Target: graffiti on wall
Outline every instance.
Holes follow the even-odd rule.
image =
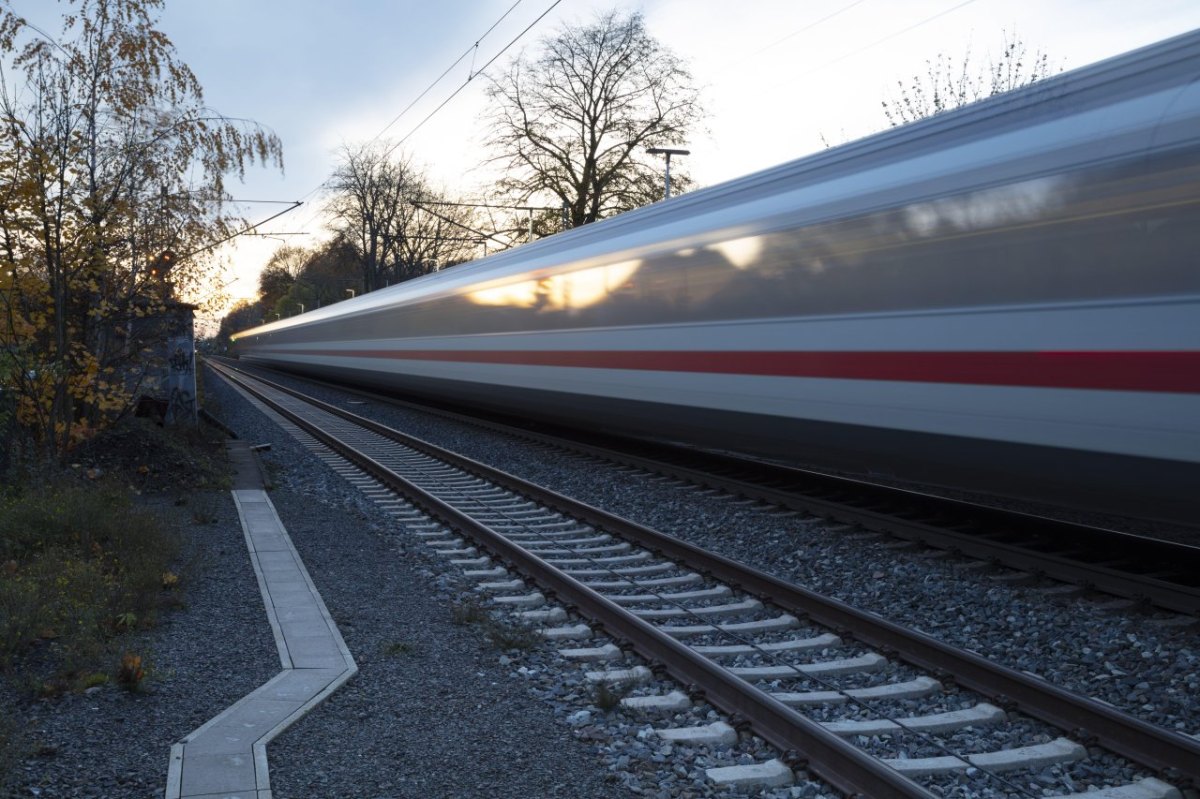
[[[169,337],[167,341],[167,372],[164,389],[167,395],[167,405],[165,420],[166,424],[195,423],[197,414],[196,399],[195,362],[194,342],[190,334]]]

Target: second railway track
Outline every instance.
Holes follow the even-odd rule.
[[[686,544],[419,442],[330,405],[315,409],[277,388],[265,388],[275,409],[431,516],[474,540],[461,545],[438,530],[427,531],[447,557],[464,561],[502,605],[537,605],[549,594],[602,627],[626,649],[659,666],[791,756],[786,769],[803,757],[812,771],[846,792],[877,796],[928,796],[919,782],[941,772],[968,769],[992,775],[1004,787],[1003,771],[1035,763],[1069,762],[1088,755],[1080,742],[1098,744],[1185,788],[1200,775],[1200,746],[1194,739],[1165,730],[938,641]],[[953,731],[971,726],[996,728],[990,751],[955,751]],[[919,741],[898,754],[872,742],[869,753],[846,742],[848,735],[869,739],[898,731]],[[662,731],[666,739],[737,735],[731,727],[712,724],[707,730]],[[1028,738],[1032,717],[1073,733],[1073,737]],[[575,646],[578,658],[626,658],[619,649]],[[1147,777],[1135,785],[1148,796],[1174,796],[1166,783]],[[647,675],[635,668],[608,675],[601,668],[594,679],[634,682]],[[519,570],[541,588],[532,593],[492,558]],[[558,614],[535,608],[531,617],[553,622]],[[573,626],[563,624],[547,633],[567,637]],[[575,627],[575,634],[591,638],[591,630]],[[916,702],[924,706],[921,712],[904,711]]]
[[[1032,577],[1045,578],[1190,616],[1200,616],[1200,546],[1123,532],[1111,528],[782,465],[651,442],[605,436],[586,431],[536,430],[480,415],[464,413],[339,385],[337,389],[441,416],[563,450],[668,477],[783,508],[805,512],[1015,570]],[[302,378],[310,383],[333,385],[311,378]],[[1200,529],[1191,532],[1200,541]]]

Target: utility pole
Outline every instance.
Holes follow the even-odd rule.
[[[672,155],[690,155],[690,150],[666,148],[648,148],[647,153],[654,155],[664,155],[666,160],[665,164],[664,191],[663,199],[669,199],[670,195],[670,167]]]

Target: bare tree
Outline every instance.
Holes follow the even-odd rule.
[[[543,40],[537,57],[518,56],[501,74],[489,77],[490,111],[484,115],[490,130],[488,144],[494,154],[491,161],[506,169],[500,189],[523,204],[535,197],[555,198],[567,207],[572,227],[653,202],[661,197],[661,164],[645,154],[646,148],[681,145],[703,116],[698,93],[683,62],[647,32],[641,15],[609,12],[587,25],[563,27],[556,35]],[[681,191],[689,184],[685,170],[673,175]]]
[[[344,148],[339,166],[327,186],[331,191],[330,208],[335,218],[333,230],[354,249],[362,269],[364,291],[369,291],[432,271],[449,262],[463,259],[460,227],[468,212],[462,210],[441,210],[436,214],[426,212],[424,204],[441,200],[442,196],[431,189],[426,179],[407,157],[391,158],[391,147],[379,144]]]
[[[445,196],[426,187],[423,192],[412,199],[414,213],[405,217],[397,255],[390,272],[393,282],[404,281],[471,258],[472,252],[476,250],[480,237],[476,234],[474,216],[468,207],[441,204]]]
[[[404,210],[406,196],[412,193],[414,186],[411,166],[404,160],[393,161],[389,159],[387,146],[378,145],[344,146],[337,167],[326,187],[332,192],[329,208],[335,219],[333,229],[354,247],[362,268],[364,290],[371,291],[384,286],[384,267],[394,258],[397,244],[394,234]]]
[[[979,100],[1033,84],[1060,71],[1052,65],[1047,55],[1039,50],[1031,53],[1023,41],[1005,32],[1003,48],[999,57],[990,59],[985,68],[976,67],[969,48],[959,62],[941,52],[933,61],[926,61],[926,73],[916,75],[908,82],[898,81],[898,95],[882,102],[884,114],[891,126],[895,127],[972,103]]]

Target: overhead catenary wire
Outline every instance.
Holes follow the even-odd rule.
[[[303,204],[301,201],[292,201],[290,206],[256,223],[251,224],[216,241],[179,256],[180,260],[187,258],[212,249],[236,237],[249,234],[266,223],[291,212]]]
[[[467,80],[423,119],[407,134],[386,150],[383,154],[385,158],[402,145],[418,131],[435,115],[460,93],[475,77],[485,71],[501,56],[526,34],[556,7],[560,4],[563,0],[554,0],[548,8],[544,11],[479,69],[468,76]]]
[[[466,80],[401,138],[384,150],[382,157],[387,158],[415,134],[469,85],[474,78],[486,70],[563,1],[554,0],[547,8],[476,71],[472,62],[472,69]],[[810,75],[860,54],[976,2],[976,0],[963,0],[953,6],[926,17],[906,27],[820,65],[803,74]],[[516,8],[518,0],[492,26],[445,71],[411,103],[407,106],[370,141],[375,141],[441,81],[449,72],[478,47],[478,43]],[[790,39],[862,4],[866,0],[857,0],[770,44],[751,54],[751,57],[774,47]],[[306,226],[321,212],[314,205],[311,217],[300,226]],[[304,200],[322,189],[320,184],[300,198]]]
[[[474,55],[478,50],[480,44],[523,0],[516,0],[483,34],[478,37],[472,46],[468,48],[442,73],[372,138],[369,143],[375,142],[434,88],[457,66],[469,55],[474,59]],[[476,74],[474,70],[474,60],[472,60],[472,66],[469,73],[468,81]]]
[[[448,97],[401,139],[383,152],[382,157],[386,158],[413,135],[437,113],[465,88],[471,81],[485,70],[551,12],[563,0],[555,0],[552,4],[537,17],[480,68],[475,70],[473,61],[471,71],[466,80]],[[466,57],[477,49],[480,42],[489,34],[520,4],[521,0],[517,0],[489,28],[432,83],[379,132],[368,143],[374,143],[393,125],[400,119]],[[305,227],[314,222],[323,211],[320,204],[310,204],[310,211],[299,226]],[[304,202],[319,192],[326,185],[324,180],[299,198]]]
[[[728,64],[721,69],[728,69],[741,64],[778,46],[783,43],[828,21],[863,4],[867,0],[854,0],[854,1],[764,46]]]
[[[893,32],[862,47],[837,57],[795,77],[807,77],[845,60],[861,54],[888,41],[892,40],[923,26],[933,21],[974,3],[977,0],[964,0],[955,5],[929,16],[898,31]]]

